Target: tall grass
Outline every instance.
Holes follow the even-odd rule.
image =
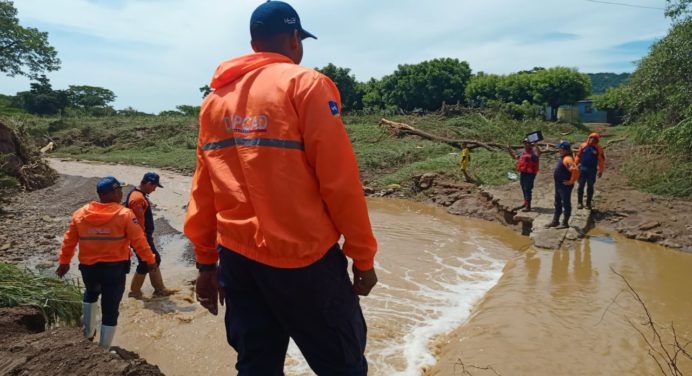
[[[14,264],[0,263],[0,307],[13,307],[23,305],[35,307],[41,311],[50,325],[59,321],[68,324],[74,325],[79,323],[82,311],[82,299],[80,286],[74,281],[68,281],[35,273],[25,269],[21,269]]]

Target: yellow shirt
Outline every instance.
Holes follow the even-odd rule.
[[[470,151],[468,147],[463,149],[460,155],[461,157],[460,165],[462,170],[466,170],[470,161]]]

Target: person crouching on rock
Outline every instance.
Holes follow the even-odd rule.
[[[555,191],[555,210],[552,222],[545,226],[548,228],[553,227],[560,229],[564,229],[569,227],[569,219],[571,215],[571,194],[579,174],[579,172],[574,161],[571,149],[571,145],[568,141],[564,141],[556,146],[560,154],[554,171]],[[559,221],[560,215],[564,213],[562,224]]]
[[[134,213],[138,221],[140,226],[144,230],[149,245],[156,258],[156,262],[160,267],[161,259],[160,254],[156,248],[153,236],[155,228],[152,206],[148,196],[158,188],[164,188],[160,183],[160,176],[153,172],[147,172],[143,177],[139,186],[134,188],[127,196],[124,202],[124,206],[130,208]],[[176,290],[167,289],[164,284],[160,268],[153,270],[148,270],[147,263],[143,262],[138,255],[138,265],[135,273],[132,279],[130,290],[128,296],[138,299],[142,297],[142,293],[141,289],[148,273],[149,274],[151,283],[154,288],[154,296],[166,296],[174,294]]]
[[[539,169],[539,163],[540,151],[539,147],[525,138],[523,141],[524,148],[520,154],[515,154],[511,148],[508,148],[510,156],[517,161],[515,167],[520,174],[520,183],[522,190],[524,199],[523,210],[521,211],[527,212],[531,211],[532,193],[536,176]]]
[[[119,314],[119,305],[125,290],[126,275],[130,268],[130,243],[141,259],[146,261],[150,271],[157,269],[156,259],[147,241],[145,234],[132,211],[121,205],[123,184],[113,177],[109,176],[98,180],[97,189],[100,203],[93,201],[75,211],[63,241],[59,256],[59,265],[55,273],[61,278],[68,272],[77,244],[79,247],[79,267],[85,287],[83,306],[84,337],[94,339],[97,325],[96,316],[98,311],[97,302],[101,295],[102,322],[98,347],[108,350],[114,338]]]

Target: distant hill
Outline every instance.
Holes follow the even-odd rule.
[[[592,94],[602,94],[609,88],[618,86],[626,82],[629,78],[631,74],[629,73],[623,73],[619,74],[613,73],[588,73],[591,79],[592,83]]]

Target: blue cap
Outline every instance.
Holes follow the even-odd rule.
[[[566,141],[563,141],[561,142],[555,146],[556,148],[560,149],[571,150],[571,146],[570,142]]]
[[[299,16],[295,10],[287,3],[280,1],[273,1],[269,0],[255,9],[251,16],[250,25],[250,30],[252,39],[260,39],[273,36],[279,34],[298,30],[301,40],[310,37],[316,39],[316,37],[302,28]]]
[[[127,186],[127,183],[119,182],[115,177],[111,176],[107,176],[100,179],[97,184],[97,194],[104,194],[109,193],[119,188]]]
[[[163,188],[163,187],[160,183],[160,177],[157,173],[151,172],[146,172],[142,179],[142,182],[150,182],[161,188]]]

